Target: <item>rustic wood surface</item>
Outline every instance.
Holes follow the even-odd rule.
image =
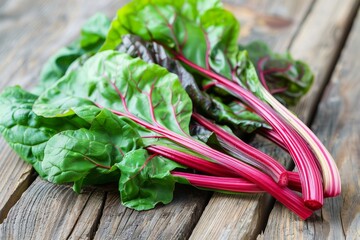
[[[135,239],[164,239],[168,240],[173,239],[187,239],[191,233],[191,231],[202,213],[208,199],[208,193],[199,191],[195,191],[189,187],[180,187],[176,189],[173,202],[169,205],[156,207],[155,209],[142,212],[135,211],[124,207],[119,204],[119,196],[118,192],[110,192],[107,197],[103,214],[94,239],[98,240],[107,239],[122,239],[126,240]]]
[[[343,57],[332,80],[331,87],[319,109],[314,128],[325,142],[334,136],[328,145],[339,161],[341,172],[349,171],[352,173],[343,184],[347,184],[342,198],[326,201],[324,209],[308,221],[302,222],[286,209],[277,204],[271,213],[269,223],[265,225],[274,200],[267,195],[234,195],[214,194],[209,201],[211,194],[188,187],[178,188],[171,204],[150,211],[138,212],[124,208],[119,203],[119,197],[112,186],[107,189],[88,188],[80,195],[75,194],[69,186],[57,186],[36,178],[29,166],[21,161],[0,138],[0,224],[0,239],[189,239],[255,239],[262,230],[266,232],[258,238],[275,239],[295,239],[303,235],[305,239],[332,238],[335,234],[352,239],[359,237],[359,200],[355,190],[359,189],[357,178],[358,164],[353,170],[347,160],[354,164],[358,155],[354,143],[358,142],[357,115],[349,112],[357,107],[355,100],[356,88],[352,89],[350,85],[356,81],[355,65]],[[314,0],[296,1],[278,0],[274,1],[264,0],[225,0],[225,7],[234,13],[241,23],[241,39],[243,43],[256,39],[263,39],[279,52],[290,48],[295,57],[308,61],[317,75],[317,81],[312,90],[294,110],[304,120],[309,123],[317,106],[318,101],[329,78],[347,37],[348,29],[358,9],[359,1],[353,0]],[[74,1],[14,0],[0,0],[0,91],[6,86],[17,84],[30,88],[35,84],[42,65],[55,51],[75,38],[85,20],[96,12],[103,12],[110,16],[127,1],[110,1],[78,0]],[[288,157],[269,143],[256,144],[266,152],[285,162]],[[335,118],[323,127],[320,120],[330,118],[335,111],[341,112],[344,116],[352,116],[349,124],[344,124],[345,118]],[[339,93],[339,77],[347,78],[349,82]],[[351,39],[350,45],[354,48],[359,44],[359,34]],[[356,62],[355,56],[348,45],[345,53]],[[326,109],[334,102],[338,104],[332,109]],[[343,227],[345,233],[334,233]]]
[[[78,239],[89,239],[92,233],[91,230],[100,212],[103,195],[93,191],[85,191],[79,195],[74,192],[69,186],[59,185],[55,185],[42,180],[38,178],[25,192],[22,197],[10,211],[8,216],[4,222],[0,225],[0,239],[65,239],[69,238]]]
[[[0,140],[0,164],[2,167],[0,170],[1,177],[0,186],[0,223],[4,220],[7,214],[10,209],[14,204],[21,196],[21,195],[27,188],[31,183],[34,176],[31,174],[33,170],[30,165],[19,159],[15,152],[8,146],[6,144],[2,137]]]
[[[360,15],[358,15],[355,24],[351,30],[351,34],[334,73],[321,101],[313,125],[314,131],[325,144],[333,155],[339,169],[342,181],[342,192],[341,196],[334,198],[325,200],[324,207],[315,214],[312,218],[305,222],[302,222],[289,215],[287,210],[277,204],[273,210],[270,216],[268,225],[264,234],[261,238],[270,239],[360,239],[360,183],[359,179],[360,165],[359,161],[360,153],[358,146],[360,142],[359,134],[360,132],[360,116],[358,112],[360,105],[358,98],[360,92],[359,77],[360,62],[358,60],[360,53],[359,42],[360,44]]]

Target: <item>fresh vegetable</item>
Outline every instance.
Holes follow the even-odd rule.
[[[89,20],[82,29],[80,38],[54,55],[44,67],[39,84],[32,94],[18,87],[8,87],[0,96],[0,131],[13,149],[26,161],[32,164],[42,178],[55,183],[72,183],[75,191],[80,192],[83,185],[118,182],[122,202],[125,206],[139,210],[151,209],[158,203],[169,204],[176,183],[190,184],[199,188],[232,193],[254,193],[266,191],[303,219],[309,217],[313,210],[323,206],[323,196],[336,196],[340,190],[340,182],[336,168],[326,150],[311,131],[274,98],[278,99],[284,104],[294,104],[308,89],[314,77],[306,64],[292,59],[290,55],[275,54],[263,44],[257,43],[238,47],[237,40],[239,25],[231,13],[223,9],[218,0],[204,1],[183,0],[174,2],[166,0],[135,0],[121,9],[112,23],[104,16],[98,15]],[[254,132],[263,134],[291,154],[299,172],[290,172],[274,159],[245,142]]]
[[[133,1],[119,10],[111,25],[108,36],[102,49],[114,49],[122,41],[121,37],[129,33],[137,35],[148,41],[156,42],[164,46],[173,57],[183,63],[188,69],[209,79],[217,86],[224,89],[245,103],[264,119],[279,135],[292,156],[298,168],[302,186],[303,197],[306,205],[315,210],[323,205],[323,190],[327,196],[337,196],[340,192],[340,178],[335,164],[329,153],[305,125],[275,100],[258,79],[256,72],[248,57],[246,52],[238,50],[237,42],[238,24],[232,14],[221,8],[219,2],[207,3],[206,7],[199,9],[201,2],[179,1],[173,4],[165,0],[155,0],[153,1]]]

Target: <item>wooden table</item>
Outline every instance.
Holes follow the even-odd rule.
[[[316,81],[310,92],[294,110],[315,132],[328,148],[335,158],[342,177],[342,195],[325,201],[325,206],[306,221],[302,221],[266,194],[240,196],[206,192],[188,187],[178,187],[173,203],[150,211],[140,212],[127,209],[120,205],[118,192],[111,188],[107,189],[89,188],[81,195],[74,193],[70,187],[51,184],[39,179],[29,166],[19,159],[4,141],[0,138],[0,239],[189,239],[360,239],[360,153],[359,149],[360,137],[360,82],[360,20],[358,0],[304,0],[300,1],[278,0],[254,0],[232,1],[228,0],[225,4],[238,18],[242,25],[240,42],[247,42],[253,39],[264,39],[277,51],[290,50],[294,56],[308,62],[316,75]],[[74,39],[85,20],[96,12],[103,12],[112,17],[125,1],[97,0],[51,0],[0,0],[0,90],[10,85],[20,84],[28,89],[36,83],[42,64],[59,48]],[[259,140],[258,147],[279,159],[289,168],[293,167],[282,152]]]

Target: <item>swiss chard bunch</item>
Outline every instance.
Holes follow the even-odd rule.
[[[264,119],[272,128],[289,152],[298,168],[302,187],[302,192],[305,204],[312,209],[316,209],[322,206],[324,193],[328,196],[337,196],[340,192],[340,177],[336,166],[330,154],[309,128],[275,99],[257,77],[256,69],[251,62],[246,51],[239,51],[237,40],[239,26],[234,16],[229,12],[222,8],[220,1],[179,1],[175,3],[165,0],[140,0],[131,2],[118,11],[116,18],[112,22],[110,30],[102,50],[116,48],[122,41],[122,36],[129,33],[139,36],[145,40],[155,42],[163,46],[173,58],[179,61],[191,72],[200,75],[213,83],[213,85],[223,89],[246,104]]]
[[[80,192],[83,185],[118,182],[122,204],[138,210],[151,209],[158,203],[170,203],[175,182],[190,184],[197,187],[220,191],[253,193],[266,191],[305,220],[314,210],[322,206],[324,196],[334,196],[340,193],[340,182],[337,170],[329,154],[312,132],[271,95],[285,103],[294,104],[308,89],[314,77],[305,63],[293,60],[289,55],[280,55],[273,53],[263,44],[255,43],[239,49],[237,42],[239,25],[231,13],[223,9],[219,0],[201,1],[135,0],[120,9],[112,23],[104,16],[98,15],[89,20],[82,29],[80,38],[54,55],[44,67],[36,94],[32,94],[18,87],[8,87],[0,96],[0,131],[13,149],[26,161],[32,164],[42,178],[55,183],[72,183],[75,191]],[[259,128],[268,137],[290,153],[298,167],[299,172],[289,172],[276,160],[239,139]]]

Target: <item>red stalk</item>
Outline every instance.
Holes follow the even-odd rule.
[[[157,146],[150,146],[146,149],[151,152],[165,157],[185,166],[204,173],[218,177],[228,178],[231,179],[235,178],[240,179],[248,184],[254,184],[236,174],[235,172],[223,167],[217,163],[211,162],[202,158],[170,148],[165,146]],[[287,171],[286,175],[292,175],[289,178],[288,187],[293,190],[301,192],[301,185],[299,176],[297,172],[292,172]]]
[[[288,150],[284,143],[283,142],[282,138],[274,130],[270,129],[260,128],[258,132],[259,133],[264,137],[268,139],[280,147],[284,150],[288,152]]]
[[[260,193],[264,191],[256,185],[246,180],[240,178],[230,177],[223,177],[194,174],[175,171],[172,171],[171,174],[176,177],[180,177],[184,178],[188,180],[190,184],[196,187],[206,188],[214,190],[218,190],[235,192],[240,193]]]
[[[186,137],[170,131],[158,124],[155,126],[140,119],[128,112],[124,113],[109,109],[115,114],[121,116],[125,116],[150,130],[162,135],[170,140],[190,149],[211,159],[231,170],[250,181],[258,185],[262,189],[266,191],[289,209],[297,214],[300,218],[305,219],[309,217],[313,212],[305,206],[303,200],[297,195],[290,190],[285,188],[282,188],[273,181],[271,177],[256,169],[232,157],[213,149],[188,137]],[[98,104],[97,106],[101,108]]]
[[[215,176],[238,177],[238,175],[233,171],[223,167],[216,163],[208,161],[202,158],[189,154],[179,151],[175,150],[171,148],[158,145],[160,146],[151,146],[147,147],[147,150],[153,153],[155,153],[172,160],[178,163],[201,172]]]
[[[314,160],[314,158],[309,152],[308,147],[302,148],[305,146],[302,138],[298,135],[286,124],[282,118],[280,118],[272,108],[257,98],[249,91],[220,75],[202,67],[192,62],[177,52],[174,57],[180,61],[211,79],[217,81],[217,85],[224,87],[243,100],[262,117],[265,119],[282,138],[299,170],[299,173],[302,184],[302,191],[305,204],[312,209],[318,209],[322,207],[323,203],[323,191],[321,175]]]
[[[299,176],[300,175],[296,172],[289,171],[288,174],[288,180],[289,188],[290,188],[296,191],[301,192],[301,184]]]
[[[211,122],[200,115],[196,113],[193,113],[192,117],[203,126],[212,131],[227,144],[231,147],[233,147],[239,150],[245,154],[245,157],[239,159],[244,160],[249,164],[257,167],[268,174],[273,177],[276,182],[281,186],[286,186],[288,182],[287,171],[281,164],[266,154],[262,152],[248,144],[247,144],[240,139],[235,136],[230,134],[216,125]]]

